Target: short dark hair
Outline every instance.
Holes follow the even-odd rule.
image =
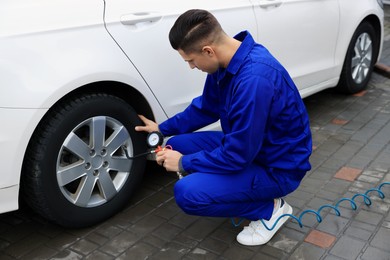
[[[209,44],[216,40],[222,31],[221,25],[213,15],[209,12],[205,10],[196,9],[192,9],[187,11],[178,17],[170,31],[169,35],[169,39],[172,47],[176,50],[180,49],[187,53],[197,52],[201,51],[201,44]]]

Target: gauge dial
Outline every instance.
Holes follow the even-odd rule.
[[[148,134],[147,139],[147,145],[150,147],[156,147],[162,144],[163,142],[163,135],[159,132],[152,132]]]

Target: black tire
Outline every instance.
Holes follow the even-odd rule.
[[[49,111],[36,130],[30,142],[23,165],[22,180],[22,191],[27,202],[33,209],[44,217],[66,227],[83,227],[93,225],[108,218],[123,208],[128,202],[143,174],[147,158],[140,157],[133,160],[127,160],[121,145],[126,145],[129,155],[135,155],[146,151],[145,134],[134,131],[134,126],[142,124],[136,112],[123,100],[114,96],[100,93],[96,94],[86,94],[80,97],[68,99],[62,102]]]
[[[375,30],[371,24],[367,22],[362,22],[355,32],[350,42],[344,62],[342,71],[340,76],[340,80],[337,86],[337,90],[346,94],[353,94],[361,91],[365,89],[370,79],[378,56],[379,48],[379,35],[376,34]]]

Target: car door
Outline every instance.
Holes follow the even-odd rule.
[[[337,41],[339,18],[339,13],[338,0],[253,0],[256,16],[259,26],[258,41],[269,49],[273,54],[287,69],[290,72],[302,95],[303,89],[314,86],[320,87],[321,84],[325,84],[336,77],[334,68],[335,64],[334,58]]]
[[[105,19],[107,29],[112,36],[138,70],[169,117],[184,109],[193,98],[201,94],[206,74],[197,70],[191,70],[176,51],[171,48],[168,38],[169,31],[178,16],[189,9],[205,9],[211,11],[217,18],[227,33],[232,36],[243,30],[250,30],[256,38],[257,29],[253,6],[250,0],[208,0],[186,1],[168,0],[164,1],[156,0],[117,0],[106,2]]]

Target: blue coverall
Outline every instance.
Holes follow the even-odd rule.
[[[312,142],[308,116],[305,107],[297,89],[288,73],[276,59],[261,45],[256,43],[248,31],[243,31],[234,37],[242,42],[226,69],[222,68],[207,77],[202,95],[194,99],[185,110],[160,124],[159,128],[163,135],[168,136],[176,135],[167,141],[174,149],[182,153],[181,164],[184,170],[190,174],[175,184],[174,193],[177,204],[188,214],[204,216],[229,217],[241,217],[251,220],[270,219],[274,205],[274,198],[282,197],[295,190],[306,173],[311,167],[309,161],[312,149]],[[206,131],[192,132],[220,120],[222,131]]]

